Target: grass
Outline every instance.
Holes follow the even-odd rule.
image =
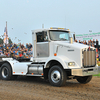
[[[97,57],[97,62],[98,66],[100,66],[100,62],[98,58]],[[99,74],[94,75],[92,76],[96,76],[100,77],[100,72]],[[98,61],[99,61],[99,62],[98,63]]]
[[[96,76],[100,77],[100,73],[98,74],[92,76]]]

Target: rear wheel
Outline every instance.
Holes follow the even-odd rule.
[[[77,81],[80,83],[85,84],[91,81],[92,77],[92,75],[90,76],[86,76],[77,78]]]
[[[52,67],[51,67],[49,71],[48,75],[49,83],[50,81],[51,85],[56,86],[61,86],[65,85],[67,77],[66,72],[60,67],[62,66],[56,65]]]
[[[0,71],[0,77],[2,80],[6,80],[15,79],[17,78],[17,76],[13,76],[12,74],[12,70],[9,64],[7,63],[5,63],[1,66]]]

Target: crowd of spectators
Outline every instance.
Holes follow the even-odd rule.
[[[96,42],[93,38],[93,42],[92,40],[88,40],[88,43],[85,39],[85,41],[82,41],[78,40],[80,41],[75,40],[75,42],[79,42],[79,43],[83,44],[97,48],[96,49],[96,51],[99,55],[100,53],[100,47],[99,42],[96,38]]]
[[[75,40],[75,42],[79,42],[79,43],[83,44],[94,47],[98,49],[99,49],[99,42],[96,38],[96,40],[94,39],[92,40],[88,40],[88,43],[85,39],[85,41],[82,41],[78,40],[80,41]]]
[[[94,47],[96,48],[96,52],[97,64],[99,64],[100,67],[100,47],[99,42],[96,38],[96,42],[93,38],[93,42],[92,40],[88,40],[88,42],[86,41],[82,41],[78,40],[80,41],[75,40],[75,42],[79,42],[79,43],[83,44]]]
[[[13,44],[6,44],[8,45],[2,44],[0,44],[0,55],[3,56],[3,55],[7,57],[10,57],[16,59],[20,57],[21,58],[28,58],[32,57],[32,52],[33,54],[32,49],[32,45],[30,42],[28,45],[28,43],[25,45],[24,45],[20,43],[17,44],[13,43],[15,44],[11,43]]]

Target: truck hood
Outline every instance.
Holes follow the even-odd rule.
[[[54,42],[54,53],[57,52],[57,55],[60,56],[64,56],[66,58],[65,62],[69,61],[68,60],[68,59],[73,61],[71,62],[75,62],[77,66],[83,67],[82,66],[82,59],[83,55],[82,57],[82,51],[84,51],[84,50],[89,48],[89,46],[79,43],[74,42],[72,43],[73,44],[69,43],[69,41],[58,41]],[[92,46],[91,48],[93,48]]]
[[[88,48],[89,46],[79,43],[74,42],[72,43],[73,44],[69,43],[69,41],[56,41],[55,43],[56,45],[65,46],[69,48],[75,48],[79,49]]]

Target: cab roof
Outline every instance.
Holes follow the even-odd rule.
[[[56,30],[65,31],[69,31],[70,33],[70,30],[65,28],[56,28],[50,27],[52,28],[44,29],[45,28],[41,29],[32,30],[32,32],[38,32],[41,31],[39,32],[43,31]]]

